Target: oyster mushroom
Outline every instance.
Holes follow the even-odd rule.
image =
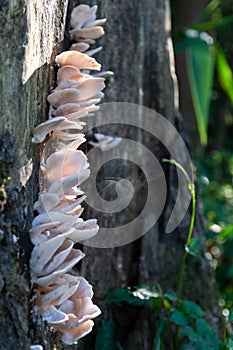
[[[99,71],[101,69],[101,65],[93,58],[83,53],[76,51],[70,50],[72,51],[66,51],[57,56],[56,57],[56,62],[61,66],[69,65],[72,66],[76,67],[79,69],[84,69],[95,70]]]

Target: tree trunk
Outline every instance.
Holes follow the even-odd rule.
[[[29,231],[33,217],[33,203],[37,197],[38,185],[39,151],[31,145],[32,129],[43,120],[47,119],[48,110],[47,97],[49,91],[54,82],[54,58],[57,52],[61,50],[61,43],[64,37],[65,20],[67,7],[67,2],[57,1],[10,0],[1,2],[0,7],[1,34],[0,39],[0,56],[1,106],[0,133],[1,137],[0,146],[0,166],[1,205],[0,258],[0,289],[1,293],[0,302],[0,349],[30,349],[29,321],[30,317],[30,302],[31,296],[29,278],[28,263],[30,255]]]
[[[0,243],[0,323],[1,349],[24,349],[29,349],[30,344],[41,344],[45,350],[69,348],[61,344],[58,336],[47,331],[40,321],[36,326],[30,318],[30,301],[31,297],[28,266],[30,254],[29,231],[33,216],[33,203],[37,197],[38,187],[39,149],[31,144],[31,132],[38,123],[46,119],[48,114],[47,95],[55,80],[54,63],[55,55],[63,49],[67,49],[67,39],[63,43],[66,17],[69,18],[68,2],[59,0],[49,1],[19,0],[4,2],[0,5],[1,15],[1,98],[0,187],[0,208],[1,220]],[[108,0],[98,0],[93,3],[82,1],[89,5],[97,4],[99,8],[99,18],[107,17],[106,35],[100,39],[104,50],[96,57],[104,69],[114,71],[114,77],[109,79],[107,85],[105,102],[125,101],[153,108],[181,130],[177,104],[177,90],[170,33],[170,17],[168,0],[146,0],[115,2]],[[122,247],[101,249],[84,246],[85,260],[76,268],[94,287],[95,301],[102,309],[103,313],[102,317],[106,317],[108,312],[105,300],[106,293],[111,289],[144,283],[152,285],[158,283],[166,290],[176,288],[179,268],[190,219],[189,212],[174,233],[164,234],[165,227],[177,194],[176,177],[176,170],[166,166],[168,193],[165,209],[159,221],[143,238]],[[218,329],[219,325],[216,286],[207,264],[190,258],[188,272],[185,278],[185,297],[201,303],[213,325]],[[151,349],[153,336],[155,330],[154,319],[147,313],[135,311],[123,315],[117,311],[114,315],[122,330],[122,344],[124,349]],[[102,170],[99,182],[100,188],[108,178],[115,179],[129,175],[133,179],[139,180],[138,195],[144,197],[145,184],[140,179],[140,171],[124,162],[124,169],[114,162]],[[127,216],[137,214],[141,209],[140,197],[134,201],[130,210],[110,218],[106,213],[99,214],[94,210],[86,209],[86,217],[98,216],[101,226],[123,225]],[[151,137],[140,131],[119,125],[114,128],[105,127],[104,132],[143,141],[147,148],[151,148]],[[80,341],[73,349],[94,349],[95,328],[92,334]],[[195,229],[195,235],[203,235],[203,224],[199,205]],[[159,160],[168,154],[156,141],[152,148]],[[126,156],[130,155],[130,150],[126,149]]]

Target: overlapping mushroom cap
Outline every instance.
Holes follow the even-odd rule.
[[[33,143],[42,143],[49,136],[57,146],[55,152],[41,162],[41,172],[43,176],[43,187],[34,206],[37,215],[33,221],[30,233],[31,240],[34,245],[30,261],[31,273],[31,280],[35,287],[36,296],[34,309],[38,311],[51,327],[62,332],[62,341],[67,344],[72,344],[92,330],[93,324],[92,319],[100,314],[100,310],[92,301],[93,291],[89,283],[82,277],[73,276],[67,273],[85,256],[80,249],[74,249],[74,244],[90,238],[97,234],[98,226],[95,218],[84,221],[81,217],[83,210],[81,204],[86,197],[80,186],[89,177],[88,161],[83,152],[77,149],[85,140],[84,135],[79,132],[85,124],[82,118],[95,112],[98,108],[97,104],[103,96],[104,79],[99,72],[96,76],[90,75],[89,71],[100,71],[101,65],[91,56],[102,49],[101,47],[90,50],[90,44],[94,43],[96,38],[104,34],[102,26],[106,19],[96,20],[96,14],[97,6],[79,5],[72,11],[70,38],[79,42],[72,44],[72,50],[64,52],[56,57],[56,62],[59,67],[57,74],[57,85],[48,97],[51,108],[50,119],[36,127],[33,132]],[[104,76],[109,74],[105,71]]]
[[[98,38],[104,34],[104,30],[101,26],[106,22],[106,18],[102,19],[96,20],[96,16],[97,6],[90,7],[87,5],[81,4],[75,8],[72,12],[71,17],[71,28],[74,28],[70,32],[71,39],[78,41],[82,41],[82,43],[93,44],[94,40]]]
[[[37,302],[36,306],[40,311],[44,319],[56,329],[61,330],[63,334],[62,337],[63,342],[70,345],[74,343],[79,339],[90,332],[92,329],[94,324],[92,319],[98,316],[101,312],[99,308],[92,302],[93,293],[92,286],[82,277],[78,277],[67,274],[62,275],[56,282],[51,284],[46,287],[39,287],[37,291]]]
[[[33,132],[33,137],[32,141],[35,143],[39,143],[43,142],[47,134],[51,134],[55,137],[65,140],[71,140],[79,138],[79,133],[70,133],[69,130],[80,130],[86,124],[79,120],[89,113],[95,111],[99,108],[96,105],[104,95],[100,92],[105,88],[104,78],[98,77],[93,77],[86,73],[82,73],[79,69],[89,69],[100,70],[100,66],[95,59],[77,51],[67,51],[57,56],[56,60],[59,65],[57,86],[48,97],[48,101],[53,108],[53,113],[54,117],[36,127]]]

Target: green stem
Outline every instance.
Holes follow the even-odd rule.
[[[224,328],[224,340],[223,338],[224,342],[224,346],[225,345],[227,350],[229,350],[229,347],[227,343],[227,327],[225,323]]]
[[[195,187],[194,183],[189,176],[185,169],[178,163],[173,159],[169,160],[170,159],[163,159],[163,162],[166,162],[176,166],[184,175],[186,177],[188,184],[188,188],[191,194],[192,209],[190,222],[189,231],[186,244],[185,247],[189,245],[192,238],[192,236],[194,228],[196,209],[196,202]],[[177,294],[179,302],[181,301],[183,285],[183,280],[186,262],[188,254],[187,250],[185,250],[182,260],[179,277],[177,292]]]
[[[192,238],[194,228],[196,209],[196,200],[194,184],[192,183],[190,183],[190,187],[192,206],[191,218],[190,222],[189,231],[187,239],[186,246],[189,246],[190,242]],[[187,258],[188,254],[187,250],[185,250],[183,257],[181,266],[177,292],[178,300],[181,300],[182,295],[183,283],[184,272]]]

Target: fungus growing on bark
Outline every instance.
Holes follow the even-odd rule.
[[[93,146],[101,149],[102,152],[107,151],[118,146],[118,144],[123,140],[121,139],[123,138],[110,136],[98,133],[95,133],[94,135],[97,140],[97,142],[90,141],[89,144]]]
[[[98,63],[97,63],[95,59],[83,53],[81,53],[77,51],[71,51],[66,51],[62,53],[56,57],[56,63],[60,66],[70,65],[79,69],[84,69],[95,70],[100,71],[101,67],[102,66]]]
[[[57,86],[47,98],[51,106],[51,115],[49,120],[37,126],[33,132],[33,143],[40,143],[45,141],[47,134],[56,146],[56,151],[46,158],[43,156],[41,163],[41,172],[43,179],[43,186],[34,205],[37,216],[34,218],[30,232],[30,237],[34,247],[32,251],[30,262],[31,272],[31,281],[33,285],[35,294],[34,303],[34,310],[39,313],[49,326],[62,332],[62,341],[67,344],[72,344],[91,331],[94,323],[92,319],[100,314],[100,309],[92,303],[93,290],[89,283],[82,276],[74,276],[67,273],[85,256],[80,249],[74,249],[74,244],[93,237],[98,231],[98,226],[95,218],[84,221],[81,217],[83,210],[81,204],[86,198],[80,186],[88,177],[90,173],[87,158],[82,151],[76,149],[85,141],[84,135],[78,132],[86,124],[79,119],[99,109],[96,105],[104,95],[102,91],[105,87],[103,78],[89,75],[89,70],[99,71],[102,66],[91,56],[102,48],[90,50],[90,44],[94,43],[94,39],[104,34],[101,26],[106,20],[96,20],[96,14],[97,6],[78,5],[73,11],[71,17],[71,39],[81,41],[72,45],[72,50],[64,52],[56,57],[56,61],[59,66],[57,74]]]
[[[90,42],[90,40],[96,39],[103,35],[104,31],[101,26],[106,22],[106,18],[102,19],[96,20],[96,16],[97,6],[90,7],[86,5],[81,4],[74,9],[71,15],[71,28],[74,28],[70,32],[71,39],[77,41]]]

